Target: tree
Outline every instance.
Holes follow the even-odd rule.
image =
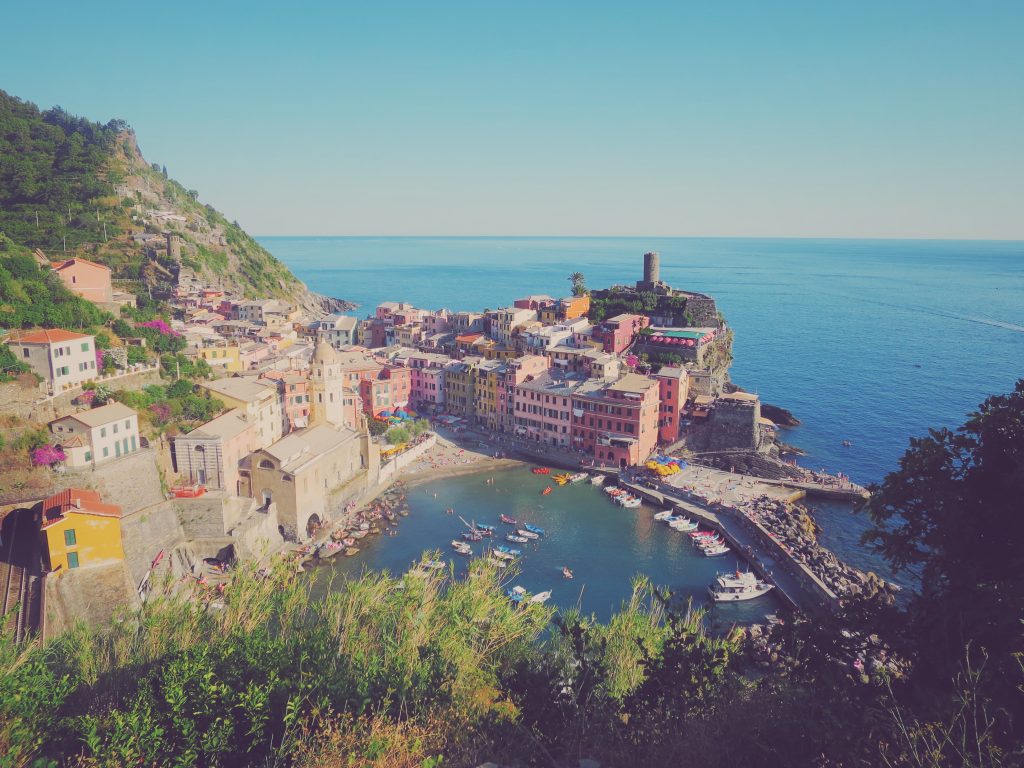
[[[571,273],[568,279],[572,286],[572,292],[573,296],[582,296],[586,294],[587,290],[585,284],[585,278],[583,273],[577,271],[572,273]]]
[[[987,676],[995,685],[989,693],[998,704],[1022,710],[1021,696],[1012,689],[1021,676],[1017,656],[1024,648],[1021,620],[1024,614],[1024,378],[1010,394],[990,397],[958,430],[930,430],[927,437],[913,439],[897,470],[887,475],[865,506],[875,526],[863,538],[897,570],[910,570],[921,574],[921,590],[911,601],[907,616],[908,639],[919,656],[917,677],[924,681],[947,681],[957,676],[966,647],[988,654]]]

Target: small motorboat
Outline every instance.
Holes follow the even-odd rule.
[[[590,484],[597,486],[601,486],[605,482],[606,476],[601,474],[595,474],[590,476]]]
[[[654,514],[653,519],[657,521],[666,521],[678,519],[674,514],[673,510],[667,510],[660,512]]]
[[[507,552],[499,551],[498,549],[494,549],[491,553],[491,557],[503,561],[511,561],[515,559],[515,556]]]
[[[505,545],[498,545],[494,547],[496,551],[513,556],[514,557],[518,557],[522,554],[521,550],[517,549],[511,548]]]
[[[550,469],[545,467],[535,467],[531,470],[534,474],[541,475],[547,475],[550,473]]]
[[[470,545],[464,542],[457,540],[453,540],[451,543],[453,550],[458,554],[466,556],[472,555],[472,549]]]
[[[505,536],[506,540],[513,543],[524,544],[528,542],[528,540],[526,537],[510,533]]]
[[[772,589],[774,585],[757,579],[756,575],[750,572],[742,572],[736,571],[735,574],[718,574],[716,580],[708,588],[709,595],[716,602],[725,602],[750,600],[765,594]]]
[[[699,527],[697,522],[684,518],[678,519],[670,523],[670,527],[681,532],[690,532],[695,530]]]
[[[484,535],[493,535],[495,528],[493,525],[475,524],[475,529]]]
[[[696,539],[692,542],[696,547],[705,549],[724,544],[724,542],[721,538],[715,537],[706,537],[704,538]]]
[[[548,590],[536,594],[530,597],[528,601],[531,604],[542,604],[548,601],[552,594],[550,590]]]
[[[575,484],[583,481],[587,479],[588,475],[584,472],[579,472],[571,475],[568,482]]]
[[[545,535],[545,530],[537,526],[530,524],[523,524],[523,529],[530,532],[541,536]]]
[[[528,539],[534,540],[539,539],[539,534],[525,529],[517,529],[516,533],[524,541]]]
[[[718,533],[715,531],[695,531],[690,533],[689,534],[690,538],[695,539],[718,536]]]
[[[567,567],[562,567],[562,573],[563,577],[570,580],[574,578],[573,572]]]
[[[438,570],[443,569],[445,565],[444,561],[439,560],[435,559],[425,560],[421,565],[422,567],[429,570]]]
[[[518,521],[516,519],[504,514],[500,514],[500,522],[511,525],[518,525]]]
[[[729,547],[723,544],[718,545],[713,547],[703,548],[704,555],[710,557],[723,555],[731,551]]]
[[[542,490],[541,495],[544,496],[548,495],[548,494],[552,493],[553,489],[551,486],[548,486]]]
[[[482,541],[483,535],[476,531],[469,531],[461,534],[462,539],[475,542]]]

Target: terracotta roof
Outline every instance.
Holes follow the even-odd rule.
[[[122,510],[120,506],[103,503],[98,493],[90,490],[72,488],[65,490],[46,499],[43,503],[43,520],[41,528],[45,528],[59,521],[69,511],[105,517],[112,517],[121,518]]]
[[[17,343],[47,343],[49,344],[91,338],[90,336],[61,329],[41,329],[43,330],[30,331],[25,333],[13,335],[11,340]]]
[[[474,342],[475,341],[484,335],[481,333],[473,333],[471,334],[461,335],[456,337],[456,341],[462,343]]]
[[[76,264],[81,264],[87,266],[99,268],[111,272],[110,268],[104,265],[80,258],[73,258],[58,262],[52,262],[54,270],[58,271]]]

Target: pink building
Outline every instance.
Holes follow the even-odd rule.
[[[506,362],[502,375],[502,380],[497,393],[497,406],[500,417],[500,428],[505,431],[514,431],[515,423],[515,389],[529,379],[535,379],[546,372],[550,363],[546,357],[539,355],[526,355]]]
[[[284,410],[286,426],[289,432],[309,426],[310,406],[310,398],[308,380],[304,372],[272,370],[264,373],[261,378],[276,382]]]
[[[111,280],[111,271],[108,267],[80,258],[74,258],[59,262],[53,264],[54,271],[71,291],[94,303],[101,304],[108,304],[113,302],[113,292]]]
[[[410,402],[416,407],[430,406],[438,410],[443,408],[445,400],[444,386],[445,372],[445,366],[450,360],[449,356],[429,353],[416,353],[409,356],[406,364],[410,372]]]
[[[535,378],[528,378],[513,389],[514,433],[520,436],[543,444],[567,448],[571,447],[572,407],[573,394],[582,385],[584,378],[573,375],[564,377],[545,372]]]
[[[592,334],[593,340],[601,343],[604,351],[614,354],[619,354],[629,347],[641,329],[648,327],[650,323],[650,319],[642,315],[626,314],[621,314],[605,321],[593,329]]]
[[[612,383],[589,379],[572,394],[572,443],[574,448],[593,455],[595,465],[626,467],[639,465],[653,453],[658,440],[659,382],[642,375],[631,373]]]
[[[514,301],[514,307],[520,309],[528,309],[538,311],[545,308],[553,306],[557,303],[553,297],[546,295],[531,295]]]
[[[384,366],[379,371],[376,376],[363,378],[360,382],[360,393],[363,403],[363,408],[366,413],[375,417],[384,411],[393,411],[397,409],[406,409],[409,405],[411,390],[411,372],[409,368],[393,366]]]
[[[658,442],[664,445],[669,445],[678,441],[680,434],[680,421],[684,413],[685,404],[688,396],[688,372],[683,368],[666,366],[661,368],[659,372],[651,377],[659,382],[659,389]]]

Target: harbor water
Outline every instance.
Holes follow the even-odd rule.
[[[710,604],[706,589],[718,571],[735,571],[740,562],[731,554],[707,558],[690,543],[690,537],[652,518],[657,509],[646,505],[627,510],[613,503],[601,489],[584,482],[558,487],[548,477],[533,475],[526,467],[440,479],[409,488],[410,516],[399,519],[397,536],[367,537],[360,542],[361,552],[352,558],[335,558],[332,565],[319,568],[317,576],[322,589],[333,578],[357,575],[364,569],[385,570],[398,575],[420,560],[424,551],[437,550],[458,576],[465,574],[468,558],[454,553],[450,543],[468,529],[462,520],[496,526],[494,539],[471,543],[475,556],[482,556],[491,544],[503,544],[523,551],[517,573],[506,576],[509,586],[520,585],[532,593],[552,590],[551,604],[563,608],[580,607],[584,613],[606,621],[631,593],[631,578],[639,573],[647,576],[655,586],[668,589],[682,606],[691,597],[696,605]],[[712,623],[719,626],[757,621],[781,606],[771,593],[751,601],[716,605],[711,612]],[[503,538],[513,527],[499,522],[501,513],[543,528],[546,535],[526,544],[511,544]],[[563,566],[574,572],[571,580],[562,577]],[[548,496],[540,495],[547,485],[555,488]]]

